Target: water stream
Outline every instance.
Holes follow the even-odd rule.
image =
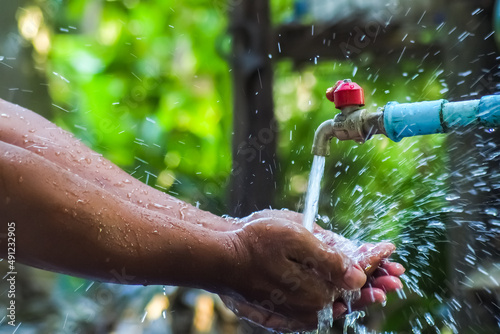
[[[313,161],[310,174],[304,209],[304,217],[303,226],[311,232],[313,231],[314,222],[318,211],[318,206],[320,191],[320,186],[322,178],[324,173],[325,161],[325,157],[315,155]]]
[[[315,155],[313,159],[304,208],[304,215],[303,226],[306,227],[311,233],[313,230],[315,219],[318,213],[318,206],[321,187],[321,181],[323,177],[325,164],[325,157]],[[364,317],[364,312],[352,311],[351,306],[352,301],[355,301],[359,296],[359,291],[345,291],[341,291],[341,295],[347,305],[348,309],[346,319],[345,318],[343,333],[347,334],[349,329],[350,328],[354,329],[354,333],[363,333],[359,330],[359,326],[357,323],[357,319]],[[322,310],[318,312],[318,333],[328,333],[333,324],[333,319],[332,306],[328,305]]]

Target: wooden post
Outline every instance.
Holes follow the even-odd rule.
[[[273,94],[272,79],[273,75],[269,49],[269,43],[271,36],[271,27],[269,7],[269,1],[263,0],[243,0],[234,2],[230,8],[231,22],[230,30],[233,38],[233,52],[231,62],[232,68],[234,109],[232,154],[233,158],[233,168],[230,183],[230,214],[237,217],[245,216],[255,211],[271,207],[275,190],[276,148],[277,128],[273,112]]]

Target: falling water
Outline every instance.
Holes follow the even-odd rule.
[[[325,157],[315,155],[313,161],[311,169],[305,203],[303,226],[306,227],[311,233],[313,230],[314,222],[318,212],[318,205],[321,187],[320,187],[322,178],[324,173],[325,161]],[[354,301],[359,298],[359,290],[353,291],[348,291],[342,290],[341,295],[343,299],[347,304],[348,308],[348,313],[344,325],[344,333],[347,333],[349,328],[353,328],[356,333],[361,333],[357,324],[357,319],[364,317],[364,312],[352,312],[350,305]],[[330,304],[320,311],[318,313],[318,333],[328,333],[333,323],[332,305]]]
[[[311,232],[313,231],[313,229],[315,218],[318,212],[318,206],[320,191],[320,186],[324,171],[325,163],[325,157],[315,155],[313,161],[313,162],[309,179],[307,192],[304,209],[304,217],[303,226]]]
[[[306,197],[304,209],[304,215],[303,226],[312,233],[313,230],[314,222],[317,215],[321,181],[324,173],[325,161],[325,157],[321,156],[315,155],[313,159]],[[322,310],[318,312],[318,333],[327,333],[331,327],[333,322],[332,306],[328,305]]]

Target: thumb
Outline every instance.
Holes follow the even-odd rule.
[[[383,260],[389,257],[395,249],[395,246],[391,243],[385,242],[381,242],[376,244],[370,244],[368,243],[361,246],[358,250],[357,261],[367,274],[371,274],[374,270],[378,268]]]
[[[352,264],[346,271],[343,277],[343,284],[344,284],[343,288],[348,290],[352,290],[361,289],[365,285],[367,278],[362,268],[357,264]]]

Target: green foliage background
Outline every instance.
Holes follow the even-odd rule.
[[[156,185],[191,203],[199,202],[206,208],[212,207],[218,214],[223,211],[224,184],[230,169],[231,107],[229,67],[215,49],[226,28],[226,19],[211,1],[190,1],[181,3],[158,1],[120,1],[99,3],[96,17],[96,3],[91,1],[72,1],[58,7],[55,13],[55,27],[76,27],[67,33],[55,33],[52,37],[52,46],[47,65],[50,91],[54,104],[58,105],[55,121],[75,133],[93,148],[152,186]],[[66,81],[54,73],[65,75]]]

